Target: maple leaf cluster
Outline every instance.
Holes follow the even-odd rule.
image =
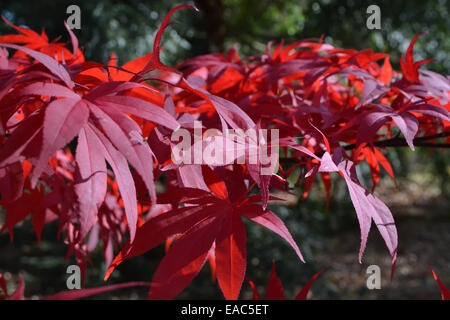
[[[67,27],[71,40],[71,51],[63,42],[49,41],[46,34],[13,25],[4,19],[18,34],[0,36],[0,203],[6,210],[6,219],[1,231],[8,230],[12,241],[14,226],[30,216],[39,242],[44,225],[54,220],[60,221],[58,234],[68,245],[67,258],[74,254],[84,276],[90,252],[101,243],[107,268],[105,279],[125,260],[143,254],[162,243],[166,243],[166,254],[154,274],[149,293],[150,299],[168,299],[176,297],[193,279],[208,261],[226,299],[237,299],[246,275],[246,231],[243,218],[267,228],[286,240],[303,262],[301,251],[282,220],[267,207],[272,189],[291,192],[304,181],[304,198],[316,180],[323,183],[329,200],[332,171],[345,180],[361,230],[360,261],[363,255],[372,221],[388,247],[394,269],[397,253],[397,232],[392,212],[373,192],[380,176],[380,165],[394,178],[392,167],[384,154],[387,147],[404,143],[412,149],[423,140],[449,136],[450,79],[439,74],[418,68],[427,61],[413,62],[413,46],[418,36],[414,38],[401,62],[402,73],[392,70],[388,54],[336,48],[319,40],[303,40],[287,45],[269,43],[263,55],[242,58],[234,47],[225,54],[207,54],[190,59],[173,68],[160,61],[160,45],[164,30],[170,25],[169,19],[178,9],[194,7],[183,5],[170,10],[156,35],[152,52],[120,66],[114,54],[107,64],[85,60],[74,33]],[[261,163],[203,164],[175,164],[170,156],[175,145],[170,136],[179,129],[193,130],[194,121],[200,121],[205,129],[215,128],[223,134],[228,127],[239,131],[259,128],[279,130],[279,168],[271,175],[261,175]],[[371,192],[362,186],[356,173],[356,166],[366,161],[370,168],[373,182]],[[300,170],[299,180],[292,187],[287,180],[295,170]],[[399,131],[404,138],[393,137]]]

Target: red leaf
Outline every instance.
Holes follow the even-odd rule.
[[[167,300],[176,297],[193,279],[199,272],[206,260],[210,248],[216,237],[221,225],[221,218],[213,216],[198,223],[182,236],[171,248],[158,267],[153,278],[149,294],[149,299]]]
[[[425,103],[421,104],[414,104],[406,108],[406,111],[411,112],[415,112],[446,120],[446,121],[450,121],[450,113],[443,107]]]
[[[41,63],[55,75],[60,79],[70,88],[74,88],[74,83],[71,78],[65,67],[56,60],[47,55],[37,51],[24,47],[11,44],[0,43],[0,47],[1,46],[18,50],[22,51]]]
[[[2,202],[9,202],[14,201],[21,197],[24,184],[24,174],[22,164],[18,162],[13,163],[13,164],[0,168],[0,193]]]
[[[43,210],[38,210],[33,213],[32,222],[34,230],[36,234],[36,237],[39,245],[41,242],[41,238],[42,232],[44,225],[46,222],[46,213],[47,209],[41,209]]]
[[[376,186],[379,180],[380,174],[380,167],[379,167],[375,153],[370,147],[365,147],[362,151],[365,157],[366,162],[369,164],[370,172],[371,170],[372,182],[373,182],[372,187],[372,192],[374,192]]]
[[[391,115],[393,119],[397,126],[403,134],[408,144],[412,151],[414,151],[414,147],[413,142],[414,138],[417,133],[419,125],[417,118],[408,112],[402,112],[397,115],[395,114]]]
[[[445,286],[434,271],[430,265],[430,269],[432,273],[434,278],[438,284],[441,291],[441,294],[442,300],[450,300],[450,290],[445,287]]]
[[[244,129],[242,130],[254,129],[256,125],[253,121],[243,110],[233,103],[225,99],[211,94],[205,90],[197,87],[183,78],[180,83],[179,86],[201,97],[213,105],[215,109],[221,118],[227,122],[232,128],[237,129]],[[224,125],[222,122],[222,126]]]
[[[307,283],[301,290],[297,295],[295,298],[295,300],[305,300],[307,299],[307,295],[312,285],[319,275],[323,272],[324,272],[325,268],[323,268],[323,269],[316,273]]]
[[[62,97],[74,99],[80,99],[80,96],[71,90],[64,86],[54,83],[39,82],[35,82],[31,84],[22,88],[18,89],[17,95],[21,96],[26,95],[42,95],[52,97]]]
[[[276,273],[275,268],[275,263],[273,260],[272,266],[272,270],[269,281],[267,285],[266,291],[265,300],[285,300],[285,297],[283,288],[281,282]]]
[[[126,96],[103,96],[95,102],[106,107],[112,106],[123,112],[129,113],[147,120],[161,125],[173,130],[177,130],[181,125],[168,113],[164,109],[144,100],[137,98]]]
[[[103,202],[106,195],[107,185],[107,177],[105,160],[102,154],[103,148],[99,140],[86,132],[86,129],[81,129],[79,133],[76,154],[76,160],[78,171],[75,181],[75,192],[78,198],[80,227],[81,239],[85,236],[97,219],[97,212]]]
[[[102,83],[91,90],[84,97],[84,98],[93,102],[97,99],[102,98],[125,91],[137,88],[143,88],[149,91],[150,93],[155,94],[150,86],[145,85],[133,82],[123,81],[111,81]]]
[[[135,236],[137,223],[137,208],[136,191],[134,182],[126,160],[124,156],[114,148],[109,141],[100,131],[90,124],[85,127],[86,133],[89,137],[88,139],[96,139],[98,145],[102,147],[101,150],[102,155],[111,166],[118,184],[121,196],[124,202],[125,211],[130,234],[130,240],[133,241]]]
[[[400,63],[403,74],[405,79],[409,81],[414,83],[419,81],[419,76],[418,69],[420,65],[433,61],[433,59],[419,61],[414,63],[413,50],[415,43],[419,36],[423,33],[418,33],[413,39],[410,44],[407,50],[405,57],[400,59]]]
[[[256,286],[252,280],[248,277],[246,275],[245,279],[250,285],[252,289],[253,294],[252,299],[253,300],[260,300],[261,298],[260,294]]]
[[[393,72],[392,67],[390,63],[389,57],[386,57],[384,60],[383,66],[381,67],[380,72],[379,80],[385,84],[389,84],[391,81],[393,76]]]
[[[389,91],[389,88],[380,84],[379,81],[376,81],[372,79],[366,79],[368,80],[364,80],[364,87],[361,98],[357,105],[355,106],[355,110],[360,108],[362,106],[368,104],[377,99],[384,94]]]
[[[43,118],[43,113],[35,113],[21,122],[21,125],[16,128],[8,139],[6,143],[0,150],[0,167],[7,166],[25,158],[22,155],[27,149],[35,147],[40,151],[40,146],[39,144],[42,132],[41,129]]]
[[[281,219],[268,209],[264,210],[258,205],[254,205],[246,205],[239,209],[242,215],[251,220],[261,225],[274,232],[284,239],[289,243],[296,253],[302,262],[304,262],[304,259],[297,245],[286,227]]]
[[[382,152],[376,148],[373,148],[374,154],[376,158],[378,161],[393,179],[395,178],[393,170],[389,162]]]
[[[224,223],[216,240],[216,248],[215,253],[217,269],[217,276],[220,287],[224,295],[227,300],[236,300],[239,295],[245,275],[246,265],[246,230],[241,218],[238,214],[231,212],[226,218]]]
[[[68,98],[55,100],[49,104],[45,111],[45,114],[43,128],[43,140],[42,149],[31,176],[32,186],[36,184],[37,180],[47,164],[49,158],[59,149],[63,147],[67,144],[78,134],[80,130],[87,122],[89,114],[89,111],[85,103],[77,99],[71,99]]]
[[[191,8],[197,11],[199,10],[195,6],[187,5],[180,5],[170,10],[168,14],[164,18],[158,31],[155,37],[153,47],[153,53],[149,61],[140,73],[140,74],[144,74],[152,70],[157,69],[172,71],[176,71],[176,70],[168,67],[161,63],[160,58],[160,45],[162,34],[169,24],[168,22],[171,16],[177,11],[184,8]]]
[[[228,194],[226,186],[224,181],[211,169],[207,166],[202,166],[202,175],[206,184],[211,192],[217,197],[224,200],[228,199]]]
[[[201,220],[217,212],[218,206],[198,206],[192,207],[190,206],[176,209],[163,213],[147,221],[144,225],[137,229],[136,236],[133,243],[128,242],[122,249],[118,256],[114,260],[108,269],[105,276],[105,281],[119,264],[125,260],[135,256],[141,255],[151,249],[163,242],[169,237],[176,234],[181,234],[185,232],[190,228]]]
[[[6,203],[2,201],[0,204],[5,208],[6,214],[6,220],[0,231],[1,232],[7,229],[9,230],[10,236],[11,241],[13,241],[13,229],[15,225],[22,221],[30,214],[36,209],[36,204],[39,203],[43,195],[43,190],[33,189],[31,193],[23,193],[21,197],[14,201]]]
[[[73,53],[74,57],[77,53],[79,49],[78,48],[78,40],[77,38],[70,27],[68,26],[66,22],[64,22],[65,27],[69,34],[71,39],[73,51]]]
[[[149,146],[143,140],[140,127],[132,120],[127,116],[114,108],[107,108],[101,109],[94,105],[90,105],[91,112],[97,118],[100,125],[109,139],[121,154],[125,156],[128,161],[141,176],[150,194],[153,203],[156,203],[156,195],[153,178],[153,156]]]

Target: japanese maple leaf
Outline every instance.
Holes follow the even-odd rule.
[[[384,240],[387,247],[392,258],[392,271],[391,278],[393,275],[397,254],[398,238],[397,231],[392,213],[386,205],[378,198],[363,188],[359,183],[354,165],[348,161],[343,161],[338,166],[338,172],[342,174],[347,184],[351,199],[356,211],[361,230],[361,243],[359,257],[361,262],[372,220],[374,222]],[[322,161],[321,167],[324,163]]]
[[[128,162],[136,169],[143,179],[151,197],[155,201],[156,197],[153,178],[153,154],[147,143],[143,141],[140,126],[127,115],[131,114],[174,130],[179,127],[178,122],[162,108],[139,98],[116,95],[119,93],[136,87],[150,89],[137,83],[122,81],[113,81],[98,85],[84,95],[73,90],[74,85],[71,76],[59,62],[46,55],[30,49],[13,45],[1,45],[23,51],[42,63],[51,72],[67,85],[37,81],[15,89],[23,96],[46,96],[50,98],[49,102],[24,121],[14,130],[4,146],[0,158],[1,165],[8,165],[20,160],[28,153],[39,154],[31,160],[34,166],[31,176],[32,186],[36,185],[38,179],[48,165],[48,159],[57,151],[79,136],[79,143],[75,157],[78,168],[76,190],[80,203],[82,230],[84,236],[95,221],[97,211],[103,200],[106,192],[105,159],[110,164],[117,179],[129,225],[131,237],[134,237],[137,219],[137,207],[135,186],[128,166]],[[31,143],[36,140],[37,144]]]
[[[320,160],[320,166],[313,167],[306,175],[307,177],[318,172],[324,173],[333,172],[338,172],[344,179],[347,184],[351,199],[355,209],[360,227],[361,233],[361,242],[359,254],[359,260],[361,261],[366,244],[372,221],[374,221],[387,246],[392,259],[392,269],[391,278],[393,275],[397,255],[398,237],[394,219],[390,210],[380,199],[363,188],[360,184],[356,173],[356,169],[353,162],[348,160],[343,160],[343,155],[341,149],[336,150],[332,158],[330,154],[331,148],[327,138],[319,129],[313,126],[321,135],[327,150],[325,151]],[[298,150],[318,160],[318,157],[305,148],[297,145],[290,139],[284,139],[281,143],[285,145]]]
[[[364,156],[366,161],[369,165],[373,182],[372,187],[372,193],[373,193],[378,182],[380,177],[380,167],[379,165],[380,163],[394,180],[394,174],[392,168],[390,164],[384,155],[376,148],[366,147],[362,149],[362,153]]]
[[[414,151],[414,140],[419,130],[419,121],[417,117],[414,113],[420,113],[426,115],[428,115],[448,121],[450,118],[450,114],[442,107],[426,103],[422,101],[410,104],[405,104],[401,109],[394,111],[390,108],[379,106],[375,106],[369,110],[366,111],[356,117],[358,124],[358,130],[357,145],[366,142],[370,143],[373,142],[377,132],[390,118],[403,135],[409,147]]]
[[[265,300],[286,300],[283,287],[281,281],[276,273],[275,266],[275,261],[272,264],[272,269],[270,277],[266,287]],[[298,293],[293,300],[306,300],[309,291],[312,285],[319,275],[325,271],[325,268],[323,268],[312,277],[303,287]],[[246,279],[249,283],[252,289],[253,293],[253,300],[260,300],[261,296],[255,284],[250,278],[246,277]]]
[[[223,131],[224,133],[228,128],[227,124],[236,129],[242,130],[257,129],[259,128],[249,116],[238,106],[232,102],[218,96],[214,95],[198,86],[190,80],[182,77],[177,83],[167,81],[168,84],[185,90],[203,99],[213,106],[219,116]],[[161,36],[166,27],[169,25],[168,22],[172,14],[178,10],[184,8],[191,8],[196,9],[195,7],[182,5],[174,8],[167,14],[155,38],[153,49],[153,54],[145,67],[130,81],[137,80],[145,74],[155,69],[164,70],[173,73],[179,73],[176,69],[166,66],[161,62],[159,57]],[[267,206],[269,183],[271,175],[261,175],[261,166],[259,162],[257,165],[250,165],[248,166],[253,178],[262,190],[263,198],[263,206]]]
[[[410,44],[404,57],[400,58],[400,63],[404,78],[410,82],[415,83],[419,83],[419,75],[418,70],[421,65],[434,61],[434,59],[430,59],[414,62],[413,49],[414,45],[418,38],[422,33],[418,33],[413,39]]]
[[[221,120],[223,129],[227,129],[225,122],[229,124],[233,128],[247,130],[255,127],[256,125],[250,117],[240,108],[236,104],[221,97],[214,95],[198,86],[190,80],[183,77],[176,77],[178,81],[174,82],[167,79],[165,81],[169,84],[183,89],[200,97],[212,105],[216,110]],[[130,81],[142,81],[144,75],[155,69],[177,74],[181,73],[177,69],[164,65],[160,59],[160,44],[162,35],[165,29],[170,25],[169,20],[172,15],[178,10],[185,8],[191,8],[197,10],[196,7],[188,5],[181,5],[172,9],[165,17],[155,38],[153,48],[153,52],[148,62],[137,75],[133,77]],[[162,78],[158,80],[164,81]]]
[[[438,284],[441,291],[441,294],[442,300],[450,300],[450,291],[443,283],[439,278],[435,272],[430,265],[430,269],[432,273],[434,278]]]
[[[44,195],[44,187],[40,185],[40,188],[35,188],[29,193],[22,193],[22,195],[13,201],[0,201],[0,205],[4,206],[6,213],[6,219],[4,224],[0,230],[0,233],[7,229],[8,229],[10,236],[11,241],[13,241],[13,230],[14,226],[25,219],[30,213],[39,209],[38,205],[41,201]]]
[[[22,165],[19,161],[12,164],[1,168],[0,169],[0,193],[2,202],[9,202],[14,201],[21,197],[24,185],[24,173]]]
[[[74,300],[81,299],[92,296],[125,288],[143,287],[147,287],[151,284],[147,282],[127,282],[125,283],[115,284],[109,285],[93,288],[87,288],[76,290],[65,291],[61,292],[51,295],[40,298],[39,300]]]
[[[177,234],[181,234],[162,261],[154,274],[149,299],[171,299],[180,293],[193,279],[199,272],[206,260],[210,249],[215,244],[214,254],[217,276],[220,288],[227,299],[237,299],[245,276],[246,260],[246,233],[242,218],[245,217],[273,231],[286,240],[294,249],[299,257],[303,261],[301,253],[289,232],[281,220],[272,212],[268,209],[264,210],[258,203],[261,199],[260,195],[234,201],[230,200],[225,183],[210,169],[203,169],[203,176],[210,191],[189,188],[173,189],[167,193],[158,197],[158,203],[185,203],[184,207],[176,208],[152,218],[137,230],[136,237],[133,243],[128,242],[115,259],[105,275],[106,280],[111,273],[121,262],[134,256],[140,255],[163,242],[169,237]]]
[[[0,36],[0,43],[10,43],[23,44],[24,47],[38,51],[52,57],[56,57],[59,61],[63,61],[69,65],[80,63],[84,61],[84,57],[82,52],[78,46],[78,39],[70,28],[64,23],[71,40],[73,49],[71,53],[65,46],[65,43],[53,41],[49,42],[49,39],[44,31],[40,34],[28,28],[19,27],[9,22],[6,18],[2,16],[3,20],[11,27],[21,33],[21,34],[8,35]],[[24,56],[25,52],[16,51],[16,56]]]

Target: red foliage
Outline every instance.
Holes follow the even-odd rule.
[[[439,278],[432,268],[430,267],[431,272],[439,287],[440,288],[442,300],[450,300],[450,291],[443,283]]]
[[[21,34],[0,36],[0,182],[1,204],[6,210],[6,222],[1,231],[8,229],[12,240],[14,226],[31,214],[38,240],[45,224],[58,218],[60,233],[68,244],[67,258],[73,253],[84,274],[89,253],[102,241],[106,264],[110,265],[105,278],[123,261],[143,253],[168,240],[167,253],[154,275],[149,295],[153,299],[174,298],[190,283],[208,259],[215,270],[220,287],[226,299],[237,299],[246,273],[246,232],[242,218],[246,218],[271,230],[286,240],[303,262],[299,248],[282,221],[266,207],[273,189],[292,190],[286,180],[298,167],[306,169],[304,198],[320,173],[329,198],[331,185],[330,172],[336,172],[346,181],[361,230],[360,261],[363,254],[373,220],[389,250],[394,268],[397,254],[397,231],[392,214],[385,204],[361,185],[356,174],[356,166],[365,161],[369,164],[373,179],[372,192],[380,177],[380,165],[394,178],[394,173],[384,153],[385,147],[406,145],[401,138],[391,138],[394,130],[401,132],[410,148],[428,137],[448,136],[450,81],[445,77],[418,67],[427,61],[413,62],[412,50],[414,38],[401,64],[402,74],[393,71],[387,54],[335,48],[326,43],[302,40],[286,46],[281,43],[272,51],[270,42],[261,56],[241,57],[234,48],[226,54],[208,54],[185,61],[176,68],[164,65],[159,58],[161,38],[171,16],[176,10],[191,6],[180,6],[169,12],[155,38],[153,52],[120,66],[116,66],[114,54],[109,65],[86,61],[74,34],[68,29],[73,44],[70,52],[63,43],[49,41],[46,35],[11,25]],[[279,171],[270,175],[261,174],[262,162],[203,164],[178,164],[170,157],[175,145],[170,136],[180,128],[194,132],[194,121],[201,121],[204,129],[216,128],[219,134],[199,148],[216,147],[226,130],[275,129],[279,131],[279,144],[268,140],[266,146],[280,147]],[[163,184],[163,193],[156,195],[155,181]],[[11,58],[7,49],[16,50]],[[122,248],[114,259],[114,250]],[[422,140],[414,140],[418,134],[423,136]]]
[[[265,296],[265,300],[285,300],[284,290],[281,281],[278,277],[276,273],[275,266],[275,261],[272,265],[272,270],[269,281],[267,285]],[[312,285],[319,275],[324,272],[325,269],[322,269],[313,276],[304,286],[299,292],[293,300],[306,300],[309,291]],[[256,286],[251,279],[247,277],[246,279],[249,283],[252,289],[253,293],[253,300],[260,300],[261,296]]]

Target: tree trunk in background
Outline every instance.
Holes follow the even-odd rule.
[[[208,37],[208,43],[209,51],[217,50],[222,53],[224,49],[224,42],[226,30],[224,20],[223,8],[223,4],[221,0],[196,0],[195,2],[198,8],[202,13],[203,25],[205,28],[206,33]]]

